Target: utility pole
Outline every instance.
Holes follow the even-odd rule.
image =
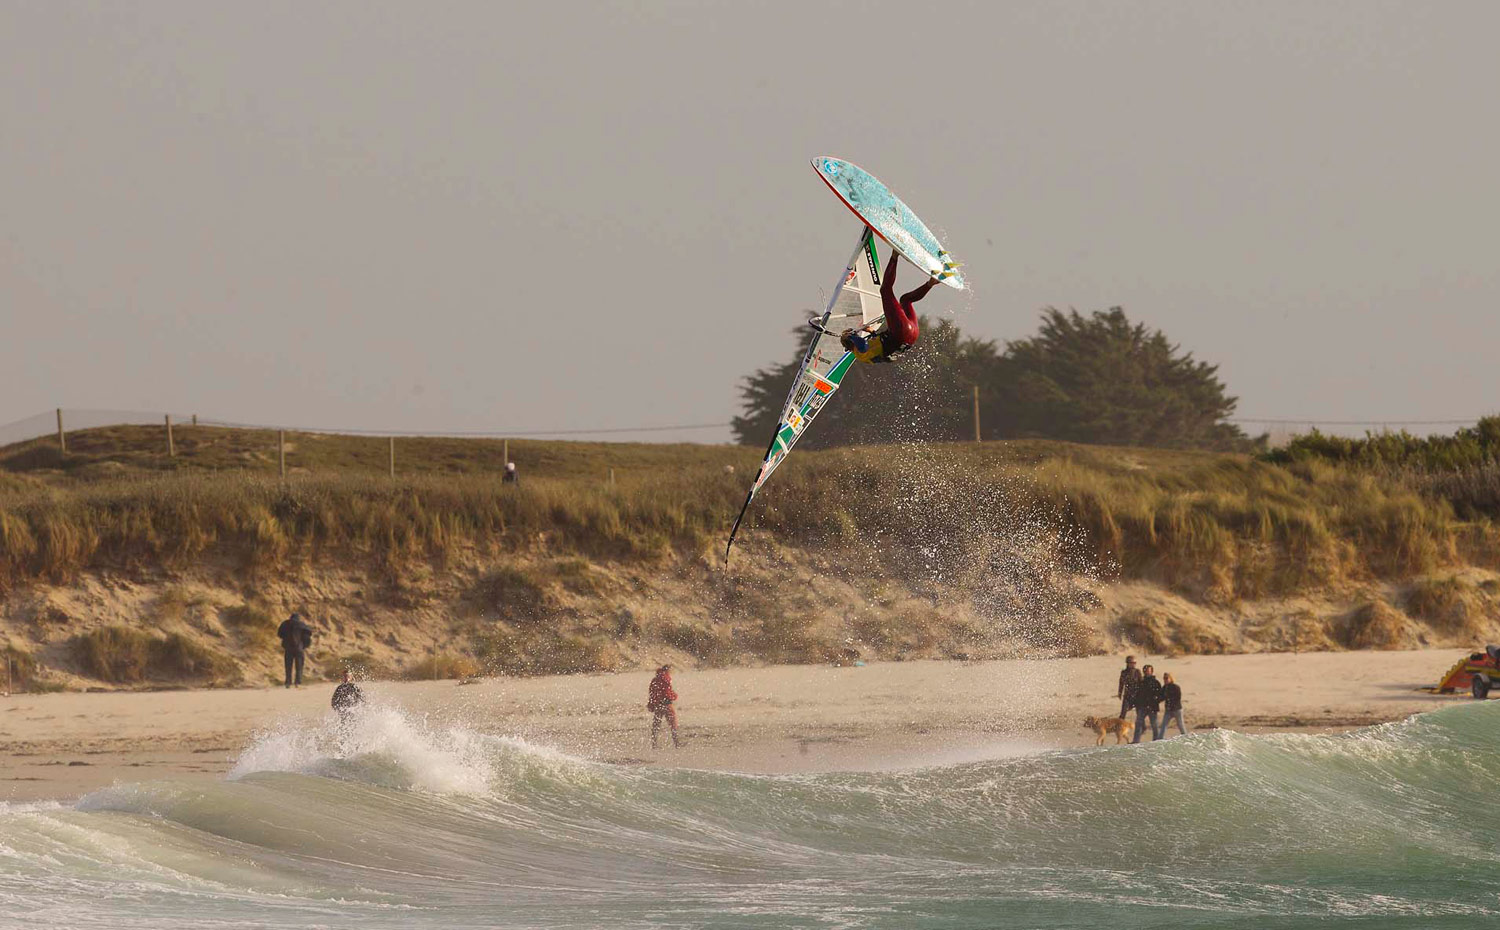
[[[175,457],[175,449],[171,418],[170,414],[165,414],[165,428],[167,445],[167,449],[169,457]]]
[[[57,430],[60,452],[65,454],[67,450],[63,420],[63,413],[61,408],[56,409]]]
[[[973,408],[974,438],[976,443],[982,442],[981,431],[979,397],[979,388],[977,384],[973,386]]]

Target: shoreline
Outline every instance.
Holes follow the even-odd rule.
[[[804,665],[674,671],[684,748],[651,751],[644,703],[649,671],[479,681],[371,682],[363,685],[374,704],[394,707],[423,726],[460,727],[487,735],[510,736],[600,762],[766,773],[891,769],[949,764],[1094,745],[1095,735],[1081,726],[1083,716],[1117,715],[1114,687],[1122,656],[1075,659],[898,662],[847,668]],[[173,778],[222,778],[260,730],[314,725],[327,714],[333,682],[291,689],[22,694],[0,698],[0,802],[70,800],[107,785]],[[1456,648],[1397,652],[1265,653],[1140,659],[1174,675],[1184,688],[1189,733],[1217,727],[1244,732],[1337,732],[1391,721],[1473,699],[1466,695],[1437,695],[1416,690],[1433,684],[1461,654]]]

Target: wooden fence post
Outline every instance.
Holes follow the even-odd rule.
[[[973,386],[973,408],[974,438],[977,443],[982,441],[980,419],[979,396],[979,388],[977,384]]]
[[[64,455],[67,450],[63,419],[63,413],[61,408],[56,408],[57,432],[60,450]]]
[[[508,438],[503,439],[502,467],[510,462],[508,451]]]
[[[278,430],[278,458],[280,479],[284,481],[286,477],[285,448],[285,430]]]
[[[175,449],[171,418],[170,413],[165,416],[165,428],[168,453],[169,457],[175,457]]]
[[[396,477],[395,462],[395,436],[389,437],[389,476],[394,479]]]

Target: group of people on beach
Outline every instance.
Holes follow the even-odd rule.
[[[1182,692],[1171,673],[1164,673],[1161,680],[1156,679],[1152,664],[1138,669],[1136,657],[1129,655],[1118,679],[1117,696],[1121,701],[1119,720],[1126,720],[1129,711],[1135,710],[1133,743],[1140,743],[1149,725],[1152,740],[1165,739],[1168,725],[1175,723],[1180,734],[1186,735],[1182,709],[1183,705]]]
[[[1128,655],[1118,677],[1117,698],[1121,701],[1119,719],[1125,721],[1132,710],[1135,715],[1132,743],[1139,743],[1148,730],[1152,740],[1165,739],[1168,726],[1175,725],[1181,735],[1187,734],[1184,721],[1182,690],[1171,673],[1165,673],[1159,681],[1151,664],[1138,668],[1136,656]],[[672,665],[660,665],[649,685],[646,708],[652,714],[651,737],[652,748],[657,749],[662,728],[669,731],[674,748],[680,745],[678,722],[674,705],[678,697],[671,680]],[[301,684],[303,657],[312,640],[312,630],[298,614],[293,614],[278,631],[283,644],[286,670],[285,686],[289,688]],[[364,697],[346,671],[333,697],[333,706],[343,717],[364,701]]]

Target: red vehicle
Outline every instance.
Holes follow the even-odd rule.
[[[1485,699],[1496,684],[1500,684],[1500,646],[1488,645],[1485,652],[1476,652],[1455,664],[1445,675],[1436,689],[1439,693],[1450,693],[1468,688],[1476,699]]]

